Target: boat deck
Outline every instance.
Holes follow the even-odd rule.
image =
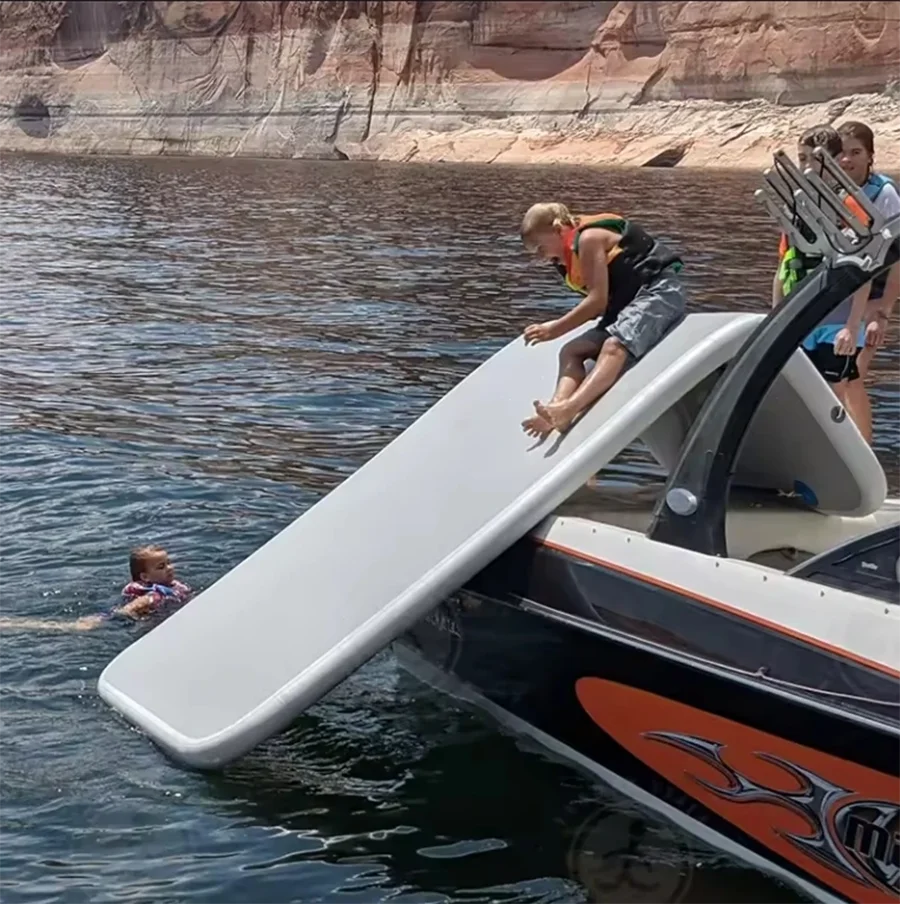
[[[799,497],[752,489],[736,488],[732,491],[726,525],[729,549],[733,557],[783,571],[790,570],[810,558],[842,542],[880,526],[900,521],[900,500],[888,499],[879,511],[865,517],[825,515],[809,507]],[[551,517],[562,518],[575,517],[645,533],[650,524],[654,507],[663,489],[660,479],[648,486],[628,486],[595,478],[584,485],[555,510]]]

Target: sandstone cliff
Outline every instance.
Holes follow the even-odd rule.
[[[857,118],[870,122],[879,139],[881,165],[895,165],[900,139],[900,4],[892,2],[411,2],[400,0],[305,2],[23,2],[0,2],[0,148],[70,152],[367,157],[386,159],[755,166],[767,161],[774,146],[791,145],[799,130],[815,122]]]

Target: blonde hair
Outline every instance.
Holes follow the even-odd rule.
[[[557,229],[563,226],[575,226],[576,222],[566,205],[556,202],[547,202],[533,204],[525,214],[522,221],[520,232],[523,239],[532,236],[538,232],[553,229]]]

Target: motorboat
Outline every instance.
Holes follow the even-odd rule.
[[[550,383],[564,337],[530,348],[518,337],[481,364],[366,464],[172,616],[119,653],[98,677],[99,695],[176,760],[197,768],[221,768],[277,732],[392,641],[402,662],[428,680],[476,704],[709,840],[789,880],[817,899],[895,901],[900,887],[898,816],[900,809],[900,607],[897,602],[900,501],[888,498],[885,474],[870,448],[798,344],[825,314],[898,260],[899,217],[887,222],[826,154],[820,158],[824,179],[778,153],[759,197],[800,250],[821,255],[822,264],[771,314],[691,312],[560,436],[536,444],[518,427],[525,404]],[[666,476],[654,493],[613,493],[607,469],[634,442],[647,448]],[[855,198],[867,223],[850,212],[837,188]]]
[[[822,255],[823,262],[776,311],[761,316],[728,360],[678,398],[650,426],[619,444],[639,443],[654,456],[665,478],[644,490],[621,489],[601,472],[394,642],[399,662],[428,683],[474,705],[703,839],[783,879],[817,900],[897,902],[900,888],[900,500],[888,497],[885,473],[831,391],[797,345],[835,305],[897,260],[899,218],[886,222],[827,156],[819,151],[820,173],[798,171],[784,154],[777,154],[758,197],[800,250]],[[855,197],[872,222],[834,225],[847,194]]]

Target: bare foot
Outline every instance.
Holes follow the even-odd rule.
[[[539,416],[542,420],[561,433],[565,432],[572,422],[575,416],[568,408],[565,402],[555,403],[552,402],[545,404],[539,401],[535,403],[535,408]]]
[[[536,414],[528,418],[522,422],[522,428],[527,435],[542,438],[548,435],[553,429],[552,425],[542,417]]]

